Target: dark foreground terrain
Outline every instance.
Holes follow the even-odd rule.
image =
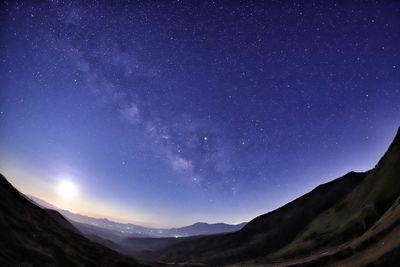
[[[0,266],[142,266],[133,259],[122,254],[133,255],[153,266],[400,266],[400,130],[385,155],[373,169],[364,173],[351,172],[333,181],[319,186],[312,191],[276,210],[260,216],[251,221],[242,230],[232,233],[182,238],[128,238],[116,243],[92,234],[85,237],[68,221],[56,211],[40,208],[28,200],[0,175]]]

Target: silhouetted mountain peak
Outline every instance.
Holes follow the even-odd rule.
[[[400,127],[399,127],[395,136],[390,146],[389,147],[388,151],[392,150],[393,149],[400,149]]]
[[[399,127],[395,137],[389,149],[391,149],[391,148],[400,150],[400,127]]]
[[[392,164],[396,161],[400,160],[400,126],[399,128],[395,136],[395,137],[387,150],[383,157],[380,159],[375,168],[375,171],[379,171],[385,163],[386,164]]]

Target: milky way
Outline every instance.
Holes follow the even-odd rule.
[[[3,173],[18,169],[34,173],[38,180],[50,183],[58,173],[67,173],[76,178],[88,197],[98,198],[115,206],[122,206],[127,218],[135,219],[139,210],[144,220],[162,221],[166,224],[177,224],[199,220],[241,222],[284,203],[322,183],[353,169],[364,170],[372,167],[387,146],[400,123],[400,5],[394,1],[349,1],[345,4],[321,1],[218,2],[153,1],[117,2],[44,1],[40,3],[6,2],[1,6],[1,45],[0,162]]]

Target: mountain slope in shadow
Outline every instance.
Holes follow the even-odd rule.
[[[30,202],[21,194],[0,174],[0,260],[1,266],[116,266],[142,266],[133,259],[120,254],[114,251],[89,240],[82,236],[79,231],[60,214],[56,211],[43,209]]]
[[[319,248],[341,244],[354,238],[361,235],[373,226],[397,200],[400,194],[400,133],[398,133],[388,150],[375,168],[367,172],[364,181],[351,192],[347,197],[330,209],[326,211],[319,216],[294,240],[290,244],[277,254],[288,257],[300,254],[305,254]]]
[[[225,265],[243,262],[252,263],[283,262],[281,266],[290,266],[289,261],[311,256],[312,260],[306,262],[316,262],[316,258],[326,258],[327,254],[331,256],[328,261],[342,260],[362,253],[357,250],[339,250],[339,256],[332,252],[340,246],[344,247],[348,242],[356,240],[375,227],[380,220],[385,220],[384,216],[395,203],[400,194],[400,130],[389,149],[374,169],[364,173],[351,172],[340,178],[318,187],[309,193],[276,210],[256,218],[248,223],[242,230],[230,234],[202,237],[193,240],[180,242],[157,252],[153,256],[159,254],[161,259],[168,262],[194,262],[221,265]],[[374,246],[383,236],[368,239],[370,243],[367,247],[364,242],[362,248]],[[392,217],[397,224],[400,220],[396,212]],[[397,255],[394,248],[393,255]]]

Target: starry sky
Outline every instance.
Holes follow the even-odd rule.
[[[136,222],[156,226],[179,226],[199,221],[239,223],[276,208],[324,183],[342,175],[351,170],[364,171],[373,167],[389,145],[400,123],[400,3],[396,1],[70,1],[9,1],[1,3],[0,24],[0,170],[23,192],[35,195],[64,208],[86,214]],[[61,201],[55,189],[60,181],[66,179],[74,183],[79,191],[74,200]]]

